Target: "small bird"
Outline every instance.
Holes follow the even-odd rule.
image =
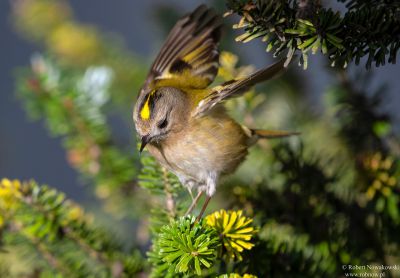
[[[229,81],[214,87],[208,87],[214,80],[218,71],[219,63],[218,43],[221,36],[222,20],[213,10],[201,5],[191,13],[180,19],[172,29],[154,62],[139,94],[133,112],[133,118],[137,132],[141,139],[140,153],[146,147],[159,163],[177,176],[181,183],[191,192],[193,188],[198,192],[187,212],[188,215],[196,205],[202,194],[206,194],[205,202],[197,219],[199,220],[215,192],[220,177],[232,173],[246,157],[249,147],[256,143],[258,139],[284,137],[296,134],[296,132],[275,131],[251,129],[240,125],[228,115],[222,104],[227,99],[241,95],[253,85],[272,78],[284,69],[284,60],[280,61],[269,67],[259,70],[244,78]]]

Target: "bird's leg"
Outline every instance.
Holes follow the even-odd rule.
[[[216,190],[216,182],[218,178],[218,174],[215,172],[209,172],[208,175],[206,182],[205,189],[206,195],[206,199],[203,205],[199,215],[197,217],[195,221],[195,223],[199,222],[201,220],[203,213],[204,213],[211,198],[211,196],[213,196]],[[198,189],[202,191],[204,190]]]
[[[188,209],[185,214],[185,216],[189,215],[193,210],[197,204],[198,202],[198,201],[202,195],[203,191],[199,191],[197,195],[192,202],[192,203]]]
[[[187,189],[192,200],[193,203],[194,199],[193,193],[190,187],[187,188]]]
[[[203,213],[204,213],[211,198],[212,197],[208,195],[207,194],[206,199],[200,212],[200,213],[197,217],[195,221],[195,223],[199,222],[201,220]]]

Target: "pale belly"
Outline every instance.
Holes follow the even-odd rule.
[[[222,175],[232,173],[243,160],[247,154],[248,140],[247,136],[241,127],[224,113],[215,113],[212,115],[197,119],[189,125],[188,131],[184,131],[174,134],[158,145],[151,145],[147,148],[153,156],[165,167],[177,175],[183,183],[188,182],[193,182],[198,186],[210,186],[209,183],[214,183],[214,188],[218,178]]]

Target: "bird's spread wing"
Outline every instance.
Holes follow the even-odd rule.
[[[207,111],[211,109],[216,105],[229,98],[237,96],[245,92],[252,86],[258,83],[272,78],[282,71],[284,68],[284,60],[282,60],[264,69],[259,70],[247,77],[236,80],[232,80],[225,83],[221,85],[211,89],[207,95],[203,99],[199,101],[195,109],[193,110],[192,115],[194,117],[198,117],[204,115]]]
[[[204,89],[214,80],[218,70],[219,53],[217,47],[221,34],[222,21],[220,17],[215,14],[213,10],[209,9],[204,5],[200,5],[196,10],[180,19],[172,29],[154,62],[145,83],[145,86],[157,87],[164,86],[173,86],[183,88]]]

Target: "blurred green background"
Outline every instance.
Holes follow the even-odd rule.
[[[52,138],[47,135],[42,123],[29,121],[15,95],[15,74],[16,68],[26,65],[33,53],[40,51],[43,47],[39,44],[33,44],[22,37],[16,32],[10,17],[12,2],[4,1],[0,3],[1,22],[0,29],[3,48],[1,54],[0,73],[2,94],[0,96],[0,131],[1,135],[0,154],[0,170],[1,176],[26,179],[33,178],[39,181],[53,185],[65,192],[74,199],[81,201],[90,200],[90,196],[83,194],[86,190],[76,174],[67,163],[58,138]],[[134,53],[143,57],[143,61],[148,66],[158,50],[166,34],[167,29],[163,24],[160,14],[166,6],[175,12],[176,17],[193,9],[201,2],[197,1],[164,1],[125,1],[118,3],[102,0],[96,1],[96,9],[91,1],[79,1],[71,0],[69,2],[77,20],[83,23],[95,26],[102,32],[113,33],[119,40],[123,40],[127,48]],[[321,100],[323,92],[332,82],[332,77],[324,71],[325,65],[323,58],[317,55],[311,58],[312,66],[304,73],[299,67],[298,74],[302,76],[302,85],[306,88],[308,108],[317,112],[321,110]],[[388,65],[374,70],[373,86],[381,83],[388,84],[387,95],[383,103],[382,109],[389,111],[395,120],[395,128],[399,129],[400,115],[398,111],[400,81],[398,77],[400,73],[399,65]],[[258,41],[243,44],[235,43],[231,39],[231,49],[241,57],[241,64],[251,64],[261,67],[271,62],[270,55],[266,55],[263,44]],[[115,123],[117,133],[126,140],[130,140],[133,130],[133,126],[128,121]],[[229,21],[226,21],[226,32],[231,33]],[[328,3],[339,9],[344,8],[336,3]],[[224,10],[224,5],[218,4],[220,10]],[[36,163],[31,163],[30,158],[35,158]],[[216,3],[209,2],[213,7]],[[167,26],[172,26],[170,21]],[[350,70],[355,70],[353,65]]]
[[[123,257],[123,264],[129,269],[128,259],[122,255],[137,247],[143,255],[150,245],[150,241],[170,219],[180,215],[190,201],[189,195],[179,187],[174,177],[163,172],[145,155],[139,158],[131,112],[138,91],[152,62],[169,30],[179,17],[198,6],[200,1],[76,1],[19,0],[0,3],[2,49],[0,68],[0,178],[27,180],[31,179],[57,189],[82,206],[94,222],[113,235],[94,238],[109,248],[99,248],[112,258]],[[389,64],[367,72],[363,66],[350,65],[346,72],[330,68],[324,56],[311,55],[307,71],[292,65],[290,70],[280,78],[259,86],[244,97],[226,103],[234,118],[251,127],[301,131],[301,137],[261,143],[251,151],[247,160],[234,175],[224,180],[207,212],[223,209],[243,209],[259,229],[253,255],[259,259],[252,262],[248,252],[242,261],[220,266],[220,271],[227,270],[276,277],[343,277],[342,264],[399,264],[400,191],[399,182],[400,81],[400,66]],[[221,56],[222,69],[217,80],[221,82],[272,63],[272,55],[265,52],[265,45],[257,39],[242,45],[234,40],[241,32],[230,28],[240,17],[225,17],[225,34],[220,49],[226,51]],[[83,212],[69,207],[59,213],[79,220]],[[168,212],[162,199],[166,196],[176,200],[176,207]],[[226,9],[224,1],[208,1],[221,15]],[[344,5],[323,0],[335,10],[344,11]],[[120,247],[105,244],[114,237],[124,244]],[[32,234],[41,238],[37,227],[30,229]],[[5,241],[17,245],[19,238],[10,238]],[[29,184],[26,194],[31,194],[36,185]],[[60,250],[74,251],[72,246],[63,246]],[[149,267],[135,267],[131,271],[143,271]],[[52,222],[34,215],[44,224]],[[20,252],[17,248],[7,259]],[[50,202],[48,198],[38,199],[44,203]],[[50,212],[59,211],[56,205]],[[29,256],[32,265],[37,262]],[[164,190],[165,183],[172,187]],[[20,267],[25,271],[30,265]]]

